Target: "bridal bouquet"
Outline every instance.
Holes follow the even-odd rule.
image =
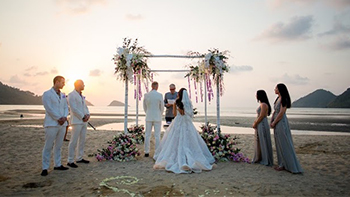
[[[240,154],[240,149],[236,147],[236,141],[234,141],[238,138],[232,136],[228,134],[224,135],[219,134],[214,130],[216,130],[216,126],[212,126],[208,123],[207,125],[202,125],[201,127],[202,131],[201,136],[204,140],[207,145],[209,150],[217,161],[229,161],[229,160],[238,162],[241,161],[245,162],[250,163],[249,158],[245,157],[241,152]]]
[[[133,125],[127,129],[128,133],[132,136],[131,137],[135,139],[137,144],[143,144],[144,140],[144,126],[142,125]]]
[[[136,145],[136,140],[130,136],[126,134],[120,134],[116,136],[115,135],[112,141],[106,142],[109,144],[107,148],[103,148],[102,150],[97,149],[98,153],[96,155],[96,159],[99,161],[106,160],[125,161],[129,161],[134,160],[137,158],[135,157],[140,155],[140,153]]]

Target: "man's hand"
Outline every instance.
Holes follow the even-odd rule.
[[[84,115],[83,120],[83,122],[87,122],[89,120],[90,116],[91,115],[88,114]]]
[[[172,104],[167,103],[166,106],[167,107],[172,107],[174,105]]]
[[[59,125],[63,125],[67,120],[67,118],[66,117],[62,117],[59,119],[58,120]]]

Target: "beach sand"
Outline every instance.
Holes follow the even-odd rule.
[[[197,174],[175,174],[160,170],[153,170],[153,157],[144,158],[143,153],[143,145],[139,145],[142,154],[135,161],[127,162],[106,161],[98,162],[92,155],[96,154],[98,149],[107,147],[107,142],[118,132],[111,130],[88,130],[85,151],[85,159],[91,160],[90,164],[79,164],[78,168],[65,171],[54,171],[51,163],[48,176],[44,177],[40,176],[41,170],[41,156],[45,136],[44,127],[38,126],[43,123],[43,119],[31,119],[27,120],[0,120],[0,162],[0,196],[130,196],[130,194],[112,190],[99,184],[105,179],[114,177],[121,179],[108,181],[109,185],[137,195],[150,196],[273,196],[350,196],[350,178],[349,174],[350,166],[350,136],[297,135],[293,135],[294,145],[301,165],[305,172],[301,174],[294,174],[284,171],[279,172],[270,167],[254,164],[227,162],[219,162],[214,170]],[[253,134],[237,134],[239,144],[237,145],[245,155],[251,159],[254,153],[253,144],[254,138]],[[122,122],[122,119],[91,119],[94,127],[113,122]],[[62,164],[66,166],[68,150],[68,142],[64,142],[62,150]],[[122,184],[121,176],[129,176],[129,180],[137,180],[130,185]],[[273,137],[272,135],[275,165],[277,162]],[[153,148],[150,154],[153,156],[154,150],[154,141],[152,138],[151,147]]]

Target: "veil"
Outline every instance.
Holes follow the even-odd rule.
[[[192,118],[193,118],[193,106],[191,100],[190,100],[186,89],[185,91],[184,89],[182,99],[182,104],[183,102],[185,114]]]

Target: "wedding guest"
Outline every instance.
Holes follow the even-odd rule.
[[[174,84],[170,84],[169,86],[170,92],[167,92],[164,97],[164,104],[166,108],[165,117],[166,123],[169,125],[172,121],[174,118],[173,109],[174,101],[176,100],[177,96],[178,93],[174,90],[176,90],[176,86]]]
[[[278,96],[274,103],[274,113],[273,113],[270,126],[274,129],[274,136],[276,145],[276,149],[278,162],[278,166],[275,167],[275,170],[279,171],[286,170],[292,173],[302,173],[303,171],[296,156],[288,120],[286,114],[287,108],[291,108],[291,101],[289,93],[287,88],[284,84],[280,83],[275,88],[275,92]]]
[[[70,109],[70,121],[72,129],[71,132],[71,137],[70,142],[68,148],[68,161],[67,165],[73,168],[79,167],[74,162],[75,153],[77,148],[76,162],[79,163],[89,163],[88,160],[83,159],[85,142],[87,127],[87,123],[90,117],[89,111],[85,101],[85,97],[82,94],[82,90],[83,92],[85,86],[83,80],[76,80],[74,84],[75,89],[68,95],[68,102]],[[77,147],[78,141],[79,143],[78,147]]]
[[[65,78],[61,76],[56,76],[53,80],[53,87],[49,90],[43,93],[42,101],[45,109],[44,129],[45,127],[45,144],[42,153],[42,170],[41,175],[44,176],[48,175],[48,171],[50,164],[51,152],[53,148],[54,151],[54,170],[69,170],[61,164],[61,149],[67,123],[68,109],[67,101],[65,95],[61,93],[60,89],[64,88],[65,82]]]
[[[143,106],[146,115],[145,122],[146,120],[145,141],[145,157],[149,157],[150,147],[150,140],[152,127],[154,127],[155,145],[155,149],[157,149],[159,145],[160,141],[161,124],[162,118],[162,114],[164,110],[164,106],[163,97],[158,91],[157,93],[158,87],[158,82],[153,82],[152,85],[152,90],[144,95]]]
[[[271,113],[271,108],[266,92],[263,90],[258,90],[256,94],[257,101],[261,104],[260,105],[257,110],[257,112],[258,116],[254,122],[253,127],[255,130],[255,152],[254,157],[252,161],[254,163],[259,163],[268,166],[272,166],[273,164],[273,154],[271,140],[270,131],[270,127],[267,118]]]

